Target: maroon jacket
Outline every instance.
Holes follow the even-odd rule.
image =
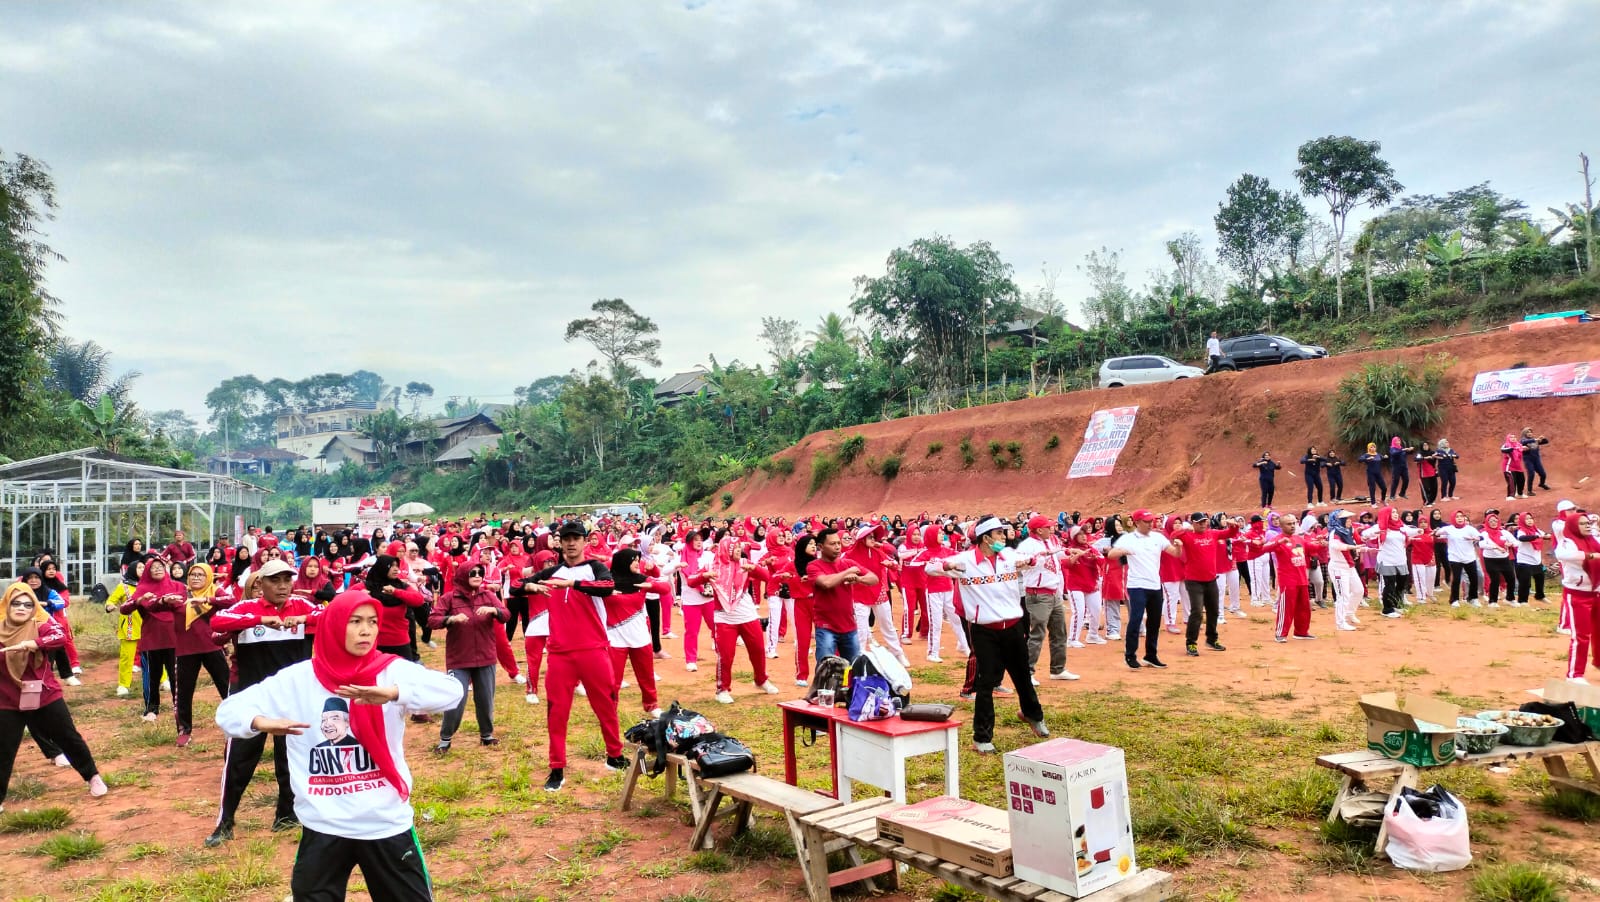
[[[496,592],[486,585],[474,590],[469,586],[469,575],[474,567],[462,566],[457,569],[452,587],[434,605],[429,618],[430,629],[446,629],[445,665],[447,669],[469,668],[495,665],[497,660],[495,634],[509,618],[508,610]],[[485,606],[494,607],[495,615],[486,617],[478,614],[477,609]],[[448,618],[463,613],[469,618],[463,623],[447,623]]]
[[[39,680],[43,683],[40,704],[41,708],[63,698],[63,691],[53,672],[50,662],[50,655],[34,656],[33,665],[24,675],[25,680]],[[60,623],[52,618],[39,623],[37,627],[39,649],[47,651],[65,647],[66,633]],[[0,673],[0,710],[14,711],[19,710],[21,687],[11,680],[8,673]]]

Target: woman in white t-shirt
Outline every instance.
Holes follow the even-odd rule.
[[[1450,600],[1451,606],[1460,606],[1460,582],[1464,576],[1468,583],[1468,605],[1479,606],[1478,600],[1480,580],[1477,562],[1477,545],[1481,537],[1479,531],[1471,525],[1465,511],[1458,510],[1453,513],[1452,523],[1438,529],[1436,533],[1446,540],[1446,553],[1450,574],[1451,595]]]

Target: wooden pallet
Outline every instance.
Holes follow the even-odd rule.
[[[826,853],[842,846],[869,848],[887,860],[916,868],[948,882],[1003,902],[1161,902],[1173,893],[1171,874],[1155,870],[1144,870],[1125,881],[1076,900],[1069,896],[1012,876],[998,878],[877,837],[877,816],[904,807],[888,798],[872,798],[799,819],[809,847],[824,851],[809,858],[802,856],[802,866],[808,868],[808,894],[812,902],[831,902],[831,888],[854,880],[854,868],[829,874]]]

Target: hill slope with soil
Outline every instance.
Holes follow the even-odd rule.
[[[1475,373],[1517,365],[1540,366],[1600,358],[1600,324],[1521,332],[1498,331],[1455,338],[1424,347],[1359,353],[1157,385],[1070,393],[814,433],[774,458],[794,460],[792,474],[755,472],[720,489],[734,497],[728,511],[756,515],[839,514],[1012,511],[1028,508],[1096,513],[1142,505],[1164,511],[1247,510],[1259,502],[1253,460],[1266,449],[1287,466],[1277,480],[1277,507],[1299,507],[1305,492],[1298,461],[1308,446],[1329,447],[1334,435],[1330,406],[1340,380],[1367,363],[1400,361],[1421,367],[1433,355],[1445,355],[1444,419],[1433,438],[1446,436],[1461,456],[1460,495],[1470,510],[1504,499],[1499,450],[1505,434],[1530,426],[1552,440],[1543,453],[1552,491],[1523,506],[1548,514],[1558,497],[1592,498],[1599,483],[1587,477],[1600,469],[1600,394],[1571,398],[1497,401],[1473,406],[1469,396]],[[1068,480],[1066,474],[1094,410],[1138,404],[1137,422],[1112,476]],[[812,459],[858,433],[867,441],[860,455],[812,495]],[[1021,443],[1021,466],[996,465],[988,450],[991,441]],[[1346,463],[1346,496],[1366,493],[1362,466]],[[897,477],[887,480],[874,472],[870,462],[898,454],[902,459]],[[1422,506],[1414,470],[1408,506]],[[964,467],[960,443],[968,439],[975,461]]]

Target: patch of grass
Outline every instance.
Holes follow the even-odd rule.
[[[944,447],[944,443],[940,441],[929,442],[927,449],[927,456],[932,456],[941,452]]]
[[[430,781],[419,788],[421,796],[448,802],[455,802],[464,800],[471,796],[475,788],[470,777],[463,774],[452,774]]]
[[[15,779],[11,784],[5,801],[25,801],[38,798],[44,794],[48,788],[44,782],[33,778]]]
[[[838,447],[838,456],[841,462],[847,466],[855,461],[865,451],[866,441],[864,436],[858,433],[850,436],[842,441]]]
[[[1293,735],[1293,726],[1289,722],[1278,719],[1257,717],[1252,719],[1250,728],[1253,735],[1262,738],[1278,738]]]
[[[991,440],[987,446],[989,453],[993,456],[999,456],[1001,453],[1003,448],[1002,443],[997,440]]]
[[[121,770],[111,773],[103,773],[102,776],[109,788],[148,788],[151,784],[150,777],[146,772],[137,770]]]
[[[54,806],[33,810],[12,811],[0,816],[0,834],[29,833],[44,832],[61,829],[71,825],[74,819],[72,813],[64,807]]]
[[[642,865],[635,871],[642,877],[665,880],[677,875],[680,871],[678,864],[671,860],[648,865]]]
[[[1586,792],[1565,788],[1548,791],[1537,800],[1538,807],[1546,813],[1563,819],[1588,824],[1600,822],[1600,797]]]
[[[1545,869],[1520,863],[1488,867],[1478,872],[1468,886],[1468,898],[1473,902],[1563,902],[1567,899],[1561,880]]]
[[[930,897],[931,902],[978,902],[987,898],[981,894],[947,882],[934,890]]]
[[[1269,423],[1275,423],[1281,412],[1275,407],[1268,407],[1265,412],[1266,417]]]
[[[780,458],[774,459],[772,463],[772,470],[781,476],[786,477],[794,473],[796,466],[795,459],[791,457]]]
[[[1537,832],[1565,839],[1571,839],[1573,834],[1556,825],[1552,824],[1540,824],[1535,827]]]
[[[1254,848],[1262,844],[1243,822],[1235,818],[1232,810],[1204,785],[1171,780],[1161,775],[1149,775],[1135,807],[1134,830],[1136,837],[1145,841],[1163,840],[1170,845],[1183,847],[1192,854],[1212,850]]]
[[[736,857],[746,859],[777,858],[793,858],[796,853],[792,840],[787,831],[769,827],[754,826],[734,839],[730,846],[731,853]]]
[[[570,888],[578,885],[597,875],[598,871],[589,861],[581,857],[574,857],[552,870],[550,876],[557,883],[564,888]]]
[[[709,873],[725,873],[733,870],[734,864],[731,858],[725,853],[714,850],[702,850],[694,853],[689,857],[687,864],[689,869]]]
[[[968,468],[976,461],[976,456],[971,443],[971,436],[963,438],[958,446],[961,453],[963,468]]]
[[[1295,774],[1279,779],[1272,779],[1258,785],[1259,789],[1251,793],[1248,808],[1251,816],[1277,816],[1306,819],[1325,817],[1337,795],[1339,783],[1327,769],[1308,767]]]
[[[1243,436],[1243,441],[1246,447],[1250,447],[1254,445],[1255,441],[1255,437],[1253,432],[1246,432]]]
[[[90,859],[100,856],[106,844],[90,833],[75,833],[55,836],[50,838],[37,847],[37,852],[50,858],[54,867],[60,867],[74,861]]]
[[[731,507],[734,501],[734,496],[732,493],[724,492],[721,496],[722,507],[725,510]]]
[[[665,896],[661,898],[660,902],[717,902],[716,897],[702,891],[694,891],[692,892],[682,893]]]
[[[1044,445],[1045,450],[1053,450],[1060,445],[1060,437],[1056,434],[1051,434]]]
[[[585,854],[596,857],[608,854],[619,846],[637,839],[637,835],[627,831],[614,828],[606,831],[600,835],[588,838],[580,844],[580,850]]]
[[[1353,826],[1341,820],[1321,823],[1319,830],[1323,846],[1306,857],[1331,873],[1346,872],[1364,876],[1372,874],[1376,869],[1374,862],[1374,846],[1378,829]]]
[[[1431,671],[1422,667],[1415,667],[1408,665],[1403,665],[1393,671],[1394,675],[1398,677],[1417,677],[1429,675]]]
[[[163,845],[152,843],[137,843],[128,851],[127,860],[133,861],[140,860],[149,857],[162,856],[166,855],[168,850]]]
[[[809,493],[814,494],[823,488],[836,477],[842,468],[842,464],[836,455],[827,451],[819,451],[813,456],[811,480]]]
[[[880,465],[879,473],[886,481],[895,479],[898,475],[902,461],[902,456],[899,454],[893,454],[883,459]]]
[[[418,840],[424,852],[432,852],[437,849],[450,844],[460,837],[461,829],[461,824],[454,820],[443,820],[425,821],[417,825]]]
[[[1312,740],[1319,742],[1337,742],[1342,740],[1342,736],[1336,727],[1331,724],[1324,722],[1320,722],[1312,733]]]

